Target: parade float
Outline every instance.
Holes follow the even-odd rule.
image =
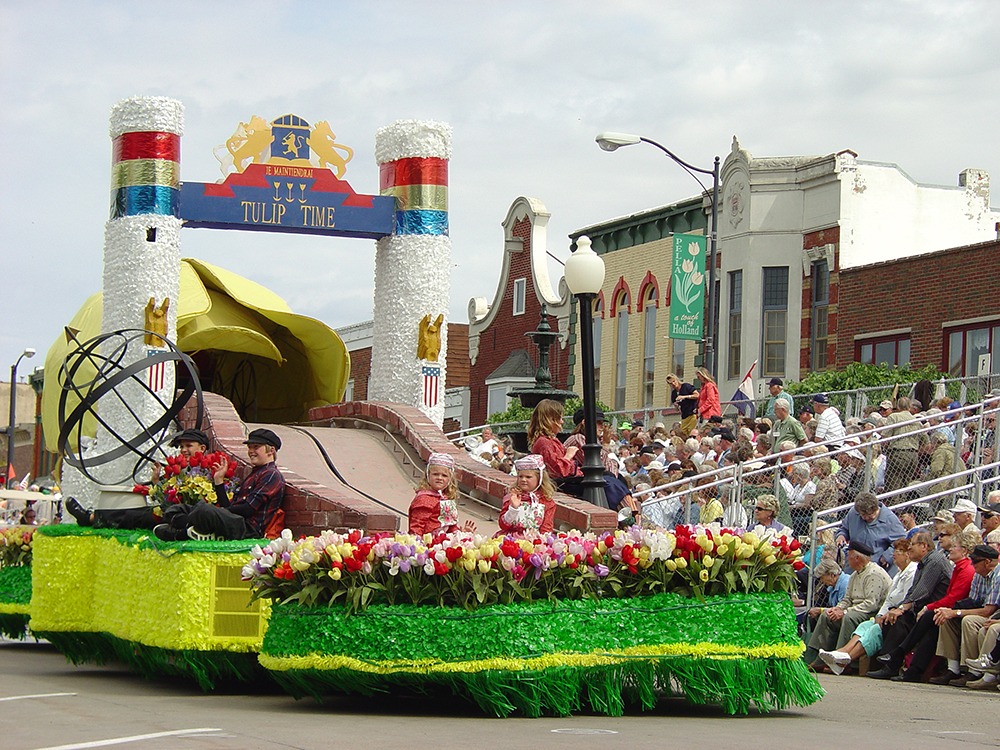
[[[651,710],[663,696],[682,696],[696,704],[720,704],[727,713],[764,712],[818,701],[823,692],[801,659],[802,648],[789,595],[798,561],[797,543],[715,528],[679,527],[673,532],[635,528],[602,535],[574,532],[549,533],[533,539],[482,537],[460,532],[434,538],[397,534],[327,533],[294,541],[290,533],[254,551],[244,571],[256,598],[274,601],[260,656],[261,665],[292,695],[320,697],[328,693],[430,692],[442,688],[494,715],[565,715],[582,710],[620,716],[629,707]]]
[[[184,674],[210,690],[222,679],[252,680],[262,667],[294,696],[444,690],[470,698],[490,714],[563,715],[585,709],[616,716],[632,706],[650,710],[665,695],[721,705],[726,712],[768,711],[816,702],[823,692],[804,664],[789,596],[798,555],[795,544],[717,528],[633,529],[602,534],[567,531],[524,540],[460,534],[435,538],[345,530],[296,538],[290,530],[268,540],[162,542],[149,532],[66,526],[36,528],[30,542],[11,534],[11,563],[0,566],[0,624],[7,633],[47,638],[73,662],[122,661],[147,675]],[[380,130],[376,139],[381,195],[359,195],[341,178],[348,158],[325,122],[314,126],[294,115],[244,122],[226,145],[225,179],[217,183],[180,183],[179,171],[183,108],[175,99],[137,97],[120,102],[112,111],[112,214],[106,228],[100,334],[91,338],[97,303],[85,309],[92,330],[69,327],[43,399],[58,401],[58,442],[63,461],[62,491],[95,511],[143,508],[148,500],[133,490],[153,461],[163,461],[176,417],[194,403],[184,427],[202,428],[203,404],[197,364],[177,344],[185,333],[203,342],[217,338],[185,301],[179,243],[181,226],[292,232],[377,239],[371,398],[420,408],[430,432],[442,426],[450,247],[447,206],[451,129],[440,123],[403,120]],[[250,304],[253,319],[236,310],[247,342],[279,325],[273,304]],[[215,450],[223,446],[231,459],[243,435],[213,435]],[[207,296],[230,289],[218,270],[202,264],[212,277]],[[313,396],[302,390],[303,408]]]

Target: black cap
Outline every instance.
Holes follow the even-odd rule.
[[[874,556],[874,551],[872,547],[858,540],[852,540],[849,544],[848,549],[852,550],[869,557]]]
[[[987,504],[979,505],[978,507],[981,513],[993,515],[1000,515],[1000,504],[996,503],[991,504]]]
[[[635,427],[643,427],[644,425],[643,421],[641,420],[633,420],[632,422],[632,426]]]
[[[574,412],[573,421],[575,425],[579,425],[585,418],[584,409],[581,407]],[[596,409],[595,416],[595,422],[602,422],[606,421],[604,412],[600,409]]]
[[[186,429],[174,436],[169,444],[173,447],[177,447],[183,442],[195,442],[205,446],[207,449],[210,444],[210,441],[206,433],[200,430],[192,429]]]
[[[655,455],[655,450],[652,445],[648,445],[642,447],[639,452],[641,454]]]
[[[768,384],[770,386],[775,386],[773,385],[782,386],[783,384],[783,379],[776,377],[769,379]]]
[[[812,402],[819,404],[829,404],[829,399],[825,393],[818,393],[812,397]]]
[[[972,562],[978,562],[982,560],[998,560],[998,551],[990,545],[980,544],[975,547],[969,555]]]
[[[731,430],[727,427],[723,427],[717,431],[716,435],[717,434],[724,440],[731,442],[735,442],[735,438]]]
[[[723,420],[721,416],[717,415],[712,415],[708,420],[709,423],[718,424],[722,424]]]
[[[255,444],[272,446],[276,449],[281,449],[281,440],[273,431],[263,428],[252,430],[244,441],[244,444]]]

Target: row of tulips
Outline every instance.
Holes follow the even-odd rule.
[[[491,604],[550,599],[630,597],[669,592],[698,596],[794,590],[794,571],[802,566],[797,542],[714,526],[679,526],[673,531],[646,529],[638,526],[609,533],[556,532],[530,537],[491,537],[461,532],[438,536],[385,533],[366,535],[356,529],[344,534],[328,531],[319,535],[295,539],[288,530],[263,548],[256,546],[243,570],[243,579],[249,581],[254,597],[319,606],[339,603],[356,612],[374,603],[434,605],[457,605],[470,609]]]
[[[30,526],[12,526],[5,528],[0,528],[0,567],[9,567],[31,565],[33,534],[36,527]]]

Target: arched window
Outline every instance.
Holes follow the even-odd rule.
[[[616,293],[614,308],[616,309],[615,368],[614,410],[621,410],[625,408],[628,353],[628,331],[630,307],[631,303],[629,293],[626,287]]]
[[[656,318],[658,303],[658,290],[656,284],[644,284],[642,290],[643,294],[641,306],[643,317],[643,360],[641,389],[643,406],[653,406],[653,400],[655,381]]]

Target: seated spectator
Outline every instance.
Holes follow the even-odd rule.
[[[811,499],[815,498],[816,486],[810,479],[810,466],[806,463],[799,463],[791,466],[790,473],[779,480],[779,498],[788,503],[794,531],[797,537],[807,534],[813,507]]]
[[[824,587],[818,592],[817,603],[807,611],[809,618],[815,620],[819,617],[825,607],[830,606],[840,601],[845,597],[850,578],[849,574],[843,571],[840,565],[830,557],[822,557],[814,570],[814,576]]]
[[[895,511],[909,538],[920,530],[928,523],[929,513],[929,506],[924,503],[916,503],[900,508]]]
[[[849,544],[847,559],[852,571],[844,596],[832,606],[821,611],[808,646],[817,653],[839,649],[847,643],[857,626],[871,617],[879,610],[891,585],[891,578],[880,566],[871,563],[873,550],[862,542],[855,540]],[[818,659],[811,666],[819,671],[823,668],[823,662]]]
[[[777,517],[780,507],[778,499],[772,494],[762,494],[756,498],[755,509],[755,516],[756,524],[752,529],[760,538],[779,538],[784,536],[790,539],[794,538],[793,530],[778,521]]]
[[[956,523],[964,530],[970,528],[979,529],[974,524],[979,507],[968,498],[963,496],[956,497],[955,506],[950,509]]]
[[[936,654],[947,661],[947,671],[931,680],[935,684],[951,684],[962,687],[989,689],[995,688],[995,676],[973,666],[965,670],[961,666],[983,655],[983,647],[987,632],[1000,606],[1000,569],[997,564],[998,551],[987,545],[981,544],[973,548],[968,557],[975,573],[967,601],[961,600],[951,607],[941,607],[936,610],[934,619],[939,628]]]

